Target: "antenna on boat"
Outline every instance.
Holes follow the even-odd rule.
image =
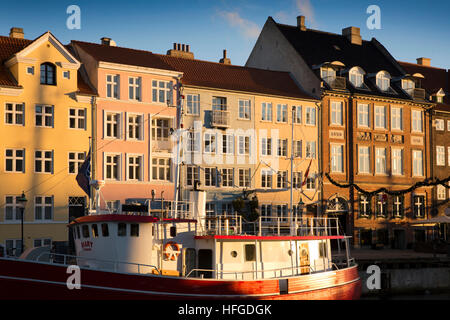
[[[175,176],[174,179],[174,202],[175,207],[174,209],[175,217],[177,214],[178,205],[179,191],[179,186],[180,164],[181,166],[180,157],[180,144],[182,140],[182,136],[181,131],[182,125],[183,105],[184,97],[181,93],[182,85],[179,79],[176,86],[178,93],[177,105],[176,132],[177,137],[176,154]]]

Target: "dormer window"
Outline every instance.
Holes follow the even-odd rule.
[[[437,103],[443,103],[443,96],[440,96],[436,95],[435,98]]]
[[[403,79],[402,82],[402,89],[406,92],[411,96],[413,96],[415,87],[415,82],[413,80],[409,79]]]
[[[381,91],[388,91],[390,87],[390,82],[391,78],[388,72],[384,71],[382,71],[378,73],[376,77],[376,84]]]
[[[323,67],[322,69],[321,67],[321,78],[328,83],[333,83],[336,78],[336,71],[332,68],[327,67]]]
[[[349,73],[349,79],[352,84],[355,88],[364,88],[364,78],[365,72],[359,67],[355,67],[351,69]]]
[[[54,64],[46,62],[46,63],[41,64],[40,69],[40,82],[41,84],[50,85],[56,85],[56,67]]]

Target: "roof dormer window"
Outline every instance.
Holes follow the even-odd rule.
[[[321,78],[328,83],[333,83],[336,78],[336,72],[333,68],[329,67],[322,67],[321,70]]]
[[[411,96],[413,96],[414,95],[415,83],[413,80],[409,79],[403,79],[402,82],[402,89],[406,92]]]
[[[365,72],[359,67],[353,67],[349,72],[349,79],[352,85],[356,88],[364,88],[364,78]]]
[[[390,85],[391,77],[389,73],[385,71],[381,71],[377,74],[376,79],[376,84],[381,91],[387,91],[390,89]]]
[[[51,63],[47,62],[40,65],[40,82],[41,84],[50,85],[56,85],[56,66]]]

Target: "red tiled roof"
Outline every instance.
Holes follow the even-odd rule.
[[[22,50],[32,42],[31,40],[13,38],[2,36],[0,36],[0,86],[4,86],[19,87],[16,81],[7,68],[4,66],[4,62],[10,58],[16,53]]]

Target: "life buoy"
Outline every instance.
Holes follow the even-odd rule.
[[[164,256],[166,260],[172,260],[172,261],[176,260],[176,259],[180,253],[180,249],[179,245],[175,242],[169,241],[171,242],[166,243],[164,247]]]

